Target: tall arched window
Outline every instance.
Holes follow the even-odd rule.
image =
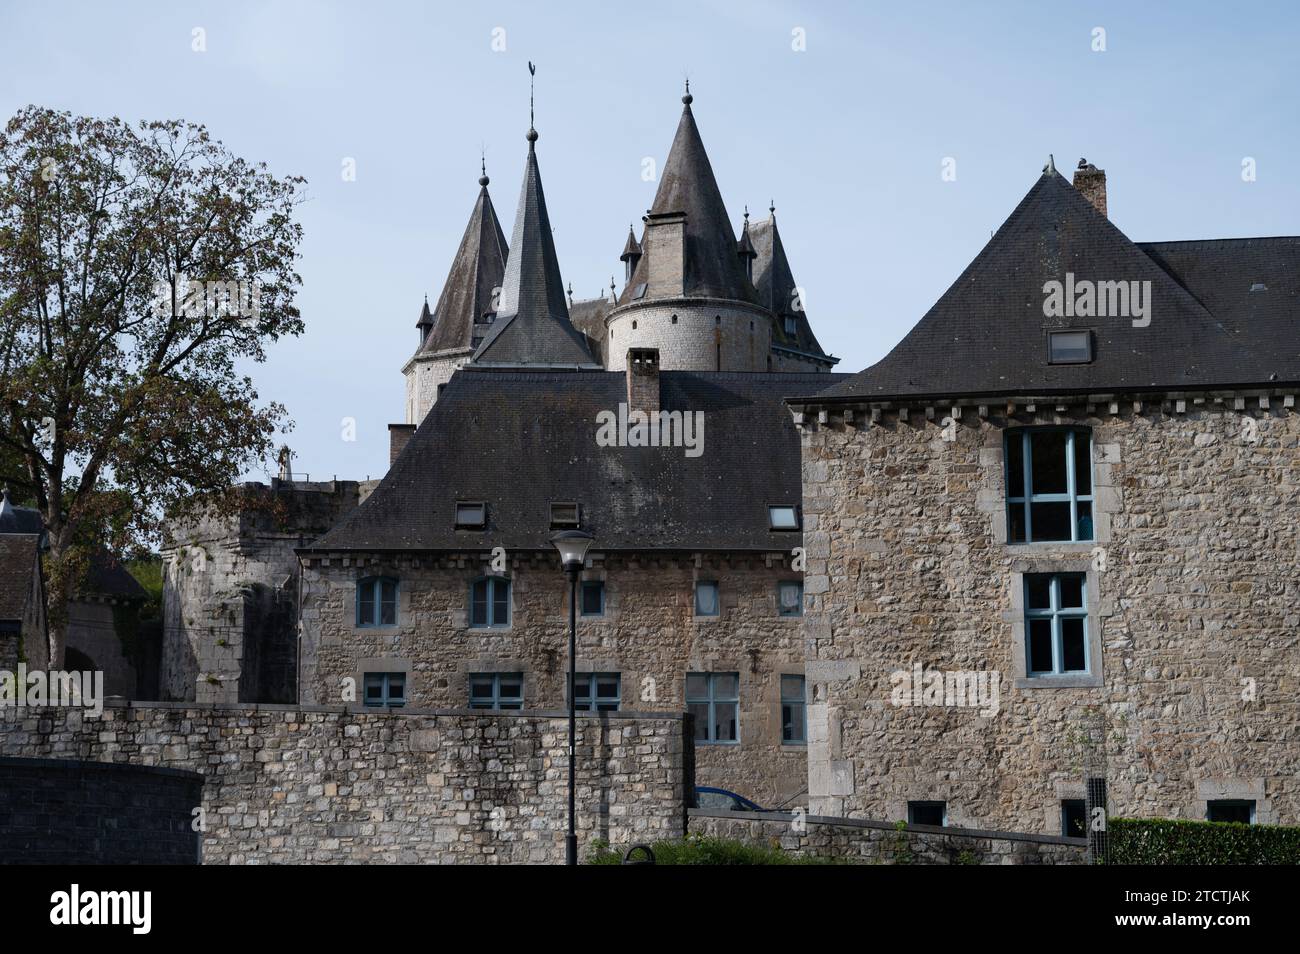
[[[358,581],[356,585],[356,618],[358,627],[392,626],[397,624],[397,602],[398,580],[388,577],[368,577]]]

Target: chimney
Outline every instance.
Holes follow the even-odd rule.
[[[1104,216],[1108,217],[1107,208],[1106,181],[1105,171],[1081,158],[1073,175],[1073,186]]]
[[[682,212],[648,213],[644,218],[646,226],[643,236],[642,249],[649,266],[646,274],[647,294],[641,297],[679,297],[684,294],[685,284],[684,278],[686,247],[686,214]]]
[[[626,363],[627,387],[627,404],[629,412],[638,410],[650,414],[660,411],[659,354],[658,349],[634,348],[628,350]]]
[[[390,438],[390,467],[397,459],[416,431],[416,424],[389,424]]]

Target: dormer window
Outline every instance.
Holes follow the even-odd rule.
[[[798,511],[796,507],[780,505],[778,506],[769,506],[769,526],[772,531],[790,531],[799,529]]]
[[[550,529],[577,529],[580,524],[580,511],[579,504],[566,502],[552,502],[550,506]]]
[[[786,316],[784,319],[784,330],[787,335],[797,335],[797,319],[792,316]]]
[[[1092,361],[1091,336],[1090,331],[1056,331],[1048,332],[1048,364],[1065,364],[1088,363]]]
[[[457,529],[481,530],[485,528],[486,522],[486,504],[482,502],[456,502],[455,525]]]

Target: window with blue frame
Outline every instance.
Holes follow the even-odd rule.
[[[1005,439],[1006,489],[1009,543],[1054,542],[1083,542],[1094,540],[1091,434],[1087,429],[1033,428],[1007,431]]]
[[[1030,677],[1089,673],[1090,669],[1085,573],[1066,574],[1028,574],[1024,575],[1026,648],[1026,674]]]
[[[713,744],[738,744],[738,713],[739,677],[737,672],[723,673],[688,673],[686,679],[686,695],[687,709],[694,717],[695,730],[694,737],[697,742]]]
[[[782,742],[786,744],[806,744],[806,684],[804,675],[783,674],[780,678],[782,733]]]
[[[697,581],[695,585],[695,617],[716,617],[720,614],[719,587],[717,581]]]
[[[371,707],[400,707],[406,704],[405,688],[406,684],[406,672],[386,672],[376,673],[366,672],[364,676],[364,705]]]
[[[503,577],[486,577],[473,581],[470,590],[470,602],[469,625],[474,628],[501,628],[510,626],[510,580]]]
[[[605,612],[605,585],[603,581],[584,581],[581,585],[581,616],[603,616]]]
[[[576,673],[576,681],[575,708],[580,711],[619,711],[621,704],[621,675],[617,673]]]
[[[386,626],[397,625],[397,600],[398,580],[387,577],[369,577],[358,581],[356,585],[356,623],[358,627]]]
[[[803,583],[799,581],[780,581],[778,585],[777,602],[778,614],[783,617],[795,617],[802,616],[803,604]]]
[[[472,709],[518,710],[523,708],[523,674],[518,672],[508,673],[471,673],[469,677],[470,697],[469,704]]]

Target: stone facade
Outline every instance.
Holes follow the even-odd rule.
[[[771,313],[759,307],[738,302],[697,298],[680,298],[630,304],[616,309],[607,317],[606,370],[621,371],[626,370],[626,356],[629,349],[653,348],[659,351],[661,365],[664,370],[739,371],[779,370],[768,365],[771,348]],[[796,370],[826,370],[824,366]]]
[[[447,383],[455,372],[469,361],[473,353],[472,349],[438,352],[433,354],[419,353],[410,359],[403,368],[406,390],[405,413],[405,423],[418,426],[437,399],[439,388]]]
[[[1295,772],[1300,609],[1300,529],[1288,515],[1300,512],[1300,424],[1291,395],[1250,392],[1025,403],[958,408],[959,423],[944,423],[950,408],[850,408],[804,417],[803,435],[811,806],[812,812],[873,818],[903,818],[908,800],[945,800],[952,824],[1058,834],[1061,799],[1082,797],[1085,765],[1105,767],[1111,815],[1204,818],[1208,798],[1251,798],[1260,822],[1300,822],[1300,781]],[[1063,425],[1090,429],[1096,541],[1008,545],[1003,443],[1007,428]],[[1024,574],[1074,571],[1086,575],[1091,672],[1063,679],[1028,678],[1025,669]],[[1001,674],[1000,709],[988,717],[973,708],[892,705],[891,674],[917,665],[940,670],[985,670]]]
[[[160,690],[163,700],[214,702],[291,702],[296,700],[298,560],[294,548],[308,544],[360,503],[371,486],[353,481],[307,482],[274,480],[270,487],[255,483],[242,486],[243,506],[229,517],[212,515],[172,528],[162,553],[164,570],[164,619]]]
[[[1087,840],[1040,835],[916,825],[897,826],[893,823],[777,813],[723,812],[692,809],[689,814],[689,831],[694,834],[778,847],[792,854],[840,860],[851,863],[944,865],[949,864],[987,865],[992,864],[1038,865],[1085,864],[1087,860]]]
[[[77,709],[0,709],[0,754],[25,758],[56,758],[176,768],[203,776],[202,801],[185,812],[203,826],[202,855],[204,863],[561,863],[567,817],[567,717],[559,713],[486,713],[461,710],[393,713],[314,707],[145,704],[107,708],[97,720]],[[680,837],[685,829],[686,799],[692,787],[689,721],[680,716],[615,713],[578,720],[577,804],[580,853],[593,837],[616,843]],[[0,825],[0,845],[9,842],[11,817]]]
[[[780,674],[802,674],[803,654],[799,618],[777,614],[777,581],[799,580],[801,573],[790,570],[790,554],[775,553],[763,556],[594,555],[582,579],[605,582],[604,616],[579,616],[577,670],[620,674],[622,708],[680,713],[686,708],[684,686],[686,672],[737,672],[740,680],[739,744],[698,744],[697,762],[700,784],[723,786],[770,807],[801,795],[806,783],[805,746],[782,744]],[[435,557],[306,557],[303,578],[303,701],[322,704],[338,703],[345,687],[362,687],[365,672],[404,671],[407,705],[442,707],[468,705],[468,675],[474,672],[522,672],[525,708],[564,708],[567,665],[568,586],[553,554],[514,554],[498,573],[511,579],[509,627],[471,628],[468,620],[470,587],[475,579],[494,574],[485,553]],[[389,627],[356,627],[356,583],[361,578],[385,575],[398,580],[397,625]],[[694,617],[694,581],[717,581],[722,609],[717,617]]]

